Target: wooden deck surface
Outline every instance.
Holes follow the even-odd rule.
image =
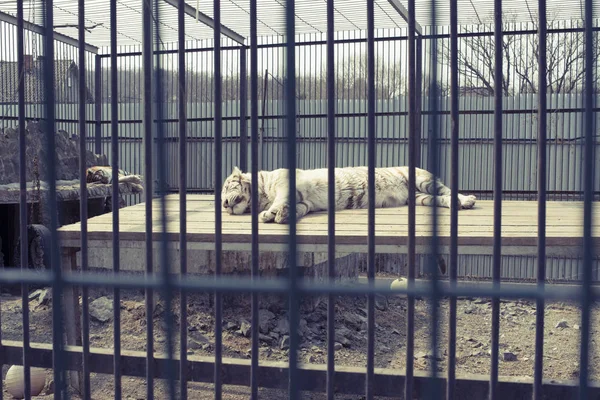
[[[536,254],[531,251],[537,244],[537,201],[503,201],[502,206],[502,245],[515,248],[528,247],[527,251],[512,250],[504,254]],[[557,255],[562,254],[560,248],[576,252],[582,241],[583,202],[547,202],[547,247],[558,249]],[[459,211],[458,243],[462,247],[491,247],[493,243],[493,202],[479,200],[473,209]],[[215,214],[214,197],[210,195],[188,195],[187,208],[187,237],[192,247],[194,243],[213,244],[215,239]],[[408,223],[408,207],[376,209],[376,243],[378,248],[387,247],[383,252],[399,252],[407,245]],[[336,244],[346,250],[352,250],[352,246],[364,247],[367,243],[367,210],[344,210],[336,213]],[[326,213],[314,213],[302,218],[297,225],[297,239],[300,244],[326,248],[328,238]],[[120,209],[120,237],[122,241],[141,242],[145,241],[145,203]],[[242,249],[250,249],[251,237],[251,215],[233,216],[222,212],[222,235],[224,244],[235,243]],[[113,228],[111,213],[88,219],[88,237],[92,246],[110,242]],[[287,225],[259,223],[259,242],[261,247],[287,243],[289,229]],[[428,245],[433,232],[431,224],[432,208],[419,206],[416,210],[416,242],[419,247]],[[168,240],[174,242],[179,241],[179,195],[168,195],[167,200]],[[438,235],[442,246],[448,245],[450,236],[450,210],[438,208]],[[76,247],[79,239],[81,225],[77,223],[60,228],[60,235],[64,245]],[[600,207],[596,201],[594,205],[594,224],[592,234],[596,248],[600,247]],[[159,240],[160,225],[159,220],[160,203],[157,198],[153,205],[153,222],[154,240]]]

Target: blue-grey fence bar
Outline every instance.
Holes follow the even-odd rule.
[[[493,255],[493,283],[500,286],[501,260],[502,199],[502,140],[503,136],[502,127],[503,106],[502,101],[503,93],[500,85],[495,85],[494,92],[494,197]],[[499,337],[500,321],[500,298],[492,298],[491,358],[490,379],[490,400],[498,400],[498,395],[497,389],[498,383]],[[494,44],[502,43],[503,38],[502,13],[502,0],[494,0]],[[503,48],[499,45],[494,45],[494,82],[503,82]]]
[[[26,169],[26,142],[25,119],[25,83],[24,68],[25,64],[24,57],[24,20],[23,3],[17,3],[17,60],[18,80],[18,116],[19,138],[19,185],[20,189],[19,204],[20,266],[22,270],[27,268],[29,264],[28,258],[27,234],[27,212]],[[29,328],[30,324],[28,290],[28,285],[22,284],[21,290],[23,317],[22,330],[23,328],[23,366],[24,370],[23,374],[25,399],[29,400],[31,397],[31,392],[29,352],[30,340]],[[3,390],[0,384],[0,392]]]
[[[187,273],[187,175],[187,143],[186,139],[187,125],[187,119],[186,106],[187,102],[186,87],[186,74],[178,74],[178,87],[179,99],[178,106],[179,128],[179,169],[180,205],[179,203],[180,225],[179,247],[180,255],[180,275],[184,277]],[[188,396],[187,379],[187,335],[188,331],[187,302],[187,297],[185,293],[180,292],[180,336],[179,340],[180,346],[179,358],[180,360],[179,379],[180,383],[179,390],[179,396],[181,400],[187,400]],[[185,0],[178,0],[178,54],[178,71],[186,71],[185,52],[186,48],[185,39]]]
[[[181,294],[179,389],[181,398],[187,398],[187,364],[185,346],[187,339],[186,293],[202,291],[214,293],[215,327],[214,398],[222,398],[222,294],[248,292],[252,294],[251,398],[258,398],[258,295],[268,293],[287,294],[289,302],[290,341],[288,397],[297,400],[301,386],[297,352],[300,347],[298,332],[301,296],[328,294],[327,329],[327,398],[334,398],[335,297],[341,295],[367,295],[367,360],[364,391],[368,400],[375,397],[375,294],[392,294],[391,288],[375,284],[375,167],[380,165],[377,147],[377,111],[377,70],[374,1],[367,0],[367,111],[348,114],[367,116],[366,155],[368,170],[368,232],[367,287],[335,284],[335,200],[336,134],[339,103],[334,80],[336,68],[333,0],[327,0],[327,102],[326,125],[329,210],[328,223],[328,280],[322,284],[303,281],[298,277],[296,227],[298,144],[303,136],[297,133],[298,108],[296,63],[295,0],[286,0],[285,70],[283,90],[273,75],[273,91],[284,93],[281,114],[283,134],[275,137],[285,144],[289,177],[289,275],[286,280],[259,280],[258,180],[260,140],[259,131],[257,0],[251,0],[250,75],[252,258],[250,279],[235,279],[222,276],[222,204],[221,191],[225,161],[224,143],[223,126],[227,121],[223,108],[222,54],[220,0],[213,0],[214,22],[213,63],[214,115],[206,120],[214,126],[214,163],[212,171],[215,195],[215,280],[187,276],[186,190],[188,185],[188,125],[203,118],[188,118],[186,60],[184,0],[178,0],[178,55],[177,105],[179,172],[180,248],[182,255],[179,278],[170,274],[167,247],[167,207],[170,160],[166,145],[171,137],[166,102],[152,100],[164,98],[162,56],[153,57],[163,49],[158,1],[143,0],[142,134],[144,154],[146,273],[142,279],[122,276],[119,265],[119,195],[118,172],[121,162],[119,91],[116,0],[110,0],[110,77],[110,164],[112,168],[112,231],[113,263],[112,274],[100,276],[88,269],[86,153],[89,143],[88,127],[95,124],[93,143],[96,151],[104,136],[99,127],[100,99],[96,98],[95,120],[88,121],[86,70],[85,30],[79,28],[77,118],[67,110],[63,122],[78,124],[80,161],[81,272],[73,273],[68,265],[63,275],[58,229],[55,146],[57,119],[55,87],[55,41],[53,29],[46,29],[43,40],[43,118],[47,159],[51,244],[50,271],[35,273],[28,271],[27,227],[26,146],[25,123],[27,115],[24,78],[24,27],[23,4],[17,6],[17,37],[19,152],[19,200],[20,270],[0,270],[0,283],[20,283],[22,292],[23,360],[26,380],[30,375],[28,285],[34,283],[52,285],[52,345],[55,399],[67,398],[66,372],[69,367],[63,341],[63,294],[73,287],[81,287],[83,310],[81,330],[84,398],[91,398],[88,288],[107,286],[114,289],[113,366],[116,398],[121,398],[122,365],[121,361],[120,290],[135,288],[146,290],[146,371],[147,399],[154,398],[153,310],[157,291],[165,302],[164,320],[167,334],[167,380],[169,397],[175,399],[174,320],[171,304],[176,290]],[[583,267],[582,288],[546,288],[546,224],[548,125],[548,96],[537,96],[537,154],[538,250],[536,286],[530,289],[501,285],[501,217],[505,164],[503,155],[505,103],[502,84],[494,87],[493,177],[494,236],[492,284],[479,287],[462,287],[457,283],[459,155],[461,105],[459,101],[457,1],[451,1],[451,31],[448,37],[438,34],[434,24],[431,38],[429,72],[437,77],[440,40],[450,39],[451,207],[450,285],[442,285],[438,277],[437,187],[433,190],[432,247],[425,264],[433,279],[426,285],[417,285],[415,243],[415,195],[419,134],[416,129],[424,122],[431,131],[427,137],[427,162],[435,178],[442,175],[444,162],[438,159],[444,111],[438,92],[443,89],[437,81],[430,82],[426,119],[420,120],[418,45],[425,36],[416,34],[415,0],[408,0],[408,111],[407,156],[409,168],[408,288],[397,292],[408,296],[405,398],[412,398],[414,386],[414,330],[415,296],[431,298],[432,384],[426,388],[430,398],[439,398],[443,387],[437,379],[438,301],[444,296],[450,296],[450,327],[446,398],[453,400],[456,382],[456,302],[458,296],[480,296],[492,298],[491,366],[489,387],[490,399],[500,398],[498,386],[499,336],[499,302],[501,298],[527,298],[536,300],[536,346],[533,389],[533,398],[542,398],[544,305],[548,299],[573,299],[581,301],[582,312],[580,354],[579,398],[589,399],[589,353],[591,306],[598,296],[592,289],[592,204],[595,192],[595,73],[593,69],[595,54],[592,0],[585,0],[584,25],[585,47],[584,110],[581,173],[583,196]],[[540,17],[538,67],[546,70],[547,24],[545,0],[537,0]],[[153,269],[153,201],[158,194],[160,226],[159,245],[160,273]],[[501,44],[504,34],[501,0],[495,0],[494,41]],[[503,47],[494,46],[494,81],[503,82]],[[243,83],[240,132],[246,132],[246,80],[240,79]],[[53,27],[53,0],[43,3],[44,25]],[[538,75],[538,93],[545,93],[549,87],[545,72]],[[244,168],[247,163],[247,143],[237,153]],[[83,29],[85,3],[79,0],[79,25]],[[95,94],[103,92],[95,70]],[[101,67],[101,56],[95,56],[95,68]],[[435,24],[435,1],[431,1],[433,20]],[[387,115],[401,114],[388,108]],[[236,49],[245,55],[246,47]],[[317,164],[315,156],[307,162]]]
[[[87,221],[88,217],[88,208],[87,179],[81,179],[87,176],[87,112],[87,84],[85,66],[86,66],[85,37],[85,29],[79,29],[78,34],[79,46],[78,50],[79,60],[79,147],[80,164],[79,166],[80,186],[80,210],[81,232],[81,246],[80,250],[81,262],[81,271],[88,271],[88,243],[87,239],[88,227]],[[81,286],[81,306],[82,366],[83,382],[81,382],[82,396],[87,399],[91,397],[90,366],[90,326],[89,303],[89,291],[87,286]],[[78,22],[79,26],[85,26],[85,0],[78,0]],[[94,61],[101,60],[97,56]],[[99,63],[95,65],[98,67]]]
[[[458,70],[458,5],[457,0],[450,0],[450,24],[451,28],[450,39],[450,51],[451,111],[451,180],[450,184],[451,194],[450,247],[449,268],[448,272],[451,285],[455,286],[457,281],[458,257],[458,203],[459,173],[458,169],[459,161],[458,147],[459,117]],[[455,400],[456,374],[457,307],[457,301],[456,297],[449,297],[448,360],[447,380],[446,389],[446,399]]]
[[[538,139],[538,177],[537,181],[538,191],[538,244],[537,267],[537,284],[543,288],[546,278],[546,201],[547,196],[546,189],[546,151],[547,129],[547,96],[538,96]],[[543,359],[545,302],[540,298],[536,303],[536,319],[534,375],[533,400],[542,400]],[[547,86],[547,13],[545,0],[538,0],[538,16],[539,20],[538,29],[539,50],[538,55],[538,93],[545,93]]]
[[[408,82],[408,120],[409,127],[408,142],[408,210],[408,272],[407,276],[408,280],[407,284],[408,288],[413,288],[415,277],[415,256],[416,248],[415,243],[416,209],[416,192],[414,183],[416,182],[415,168],[416,166],[416,143],[415,139],[416,125],[416,93],[418,89],[416,86],[416,59],[415,36],[416,28],[415,5],[415,0],[408,0],[408,73],[409,77]],[[411,398],[413,394],[414,356],[414,339],[415,301],[414,297],[408,295],[407,300],[407,333],[406,338],[407,342],[406,359],[406,381],[404,393],[404,398]]]

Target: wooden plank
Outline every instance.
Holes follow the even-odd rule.
[[[364,394],[365,368],[336,365],[334,386],[337,394]],[[286,389],[289,374],[287,361],[278,362],[261,360],[258,373],[258,385],[263,388]],[[487,398],[489,389],[489,377],[485,375],[466,374],[456,376],[456,394],[458,399]],[[375,368],[374,391],[375,396],[397,396],[399,388],[403,388],[405,378],[403,371],[389,368]],[[298,367],[300,390],[315,392],[325,392],[327,371],[326,365],[301,363]],[[250,382],[250,360],[227,358],[222,359],[222,384],[248,386]],[[498,387],[500,398],[531,398],[533,380],[529,377],[500,377]],[[188,381],[212,383],[214,378],[214,357],[188,355],[187,373]],[[542,385],[543,397],[558,400],[575,398],[578,392],[578,381],[544,380]],[[145,378],[146,370],[146,352],[122,350],[122,372],[124,376]],[[90,371],[94,373],[113,374],[113,355],[110,349],[90,348]],[[43,343],[31,343],[30,358],[32,367],[52,368],[52,345]],[[170,363],[165,354],[154,353],[154,378],[165,379],[170,368],[174,369],[174,376],[179,377],[179,360],[176,353],[174,357],[175,363]],[[2,340],[5,363],[11,365],[22,365],[22,342]],[[421,398],[432,381],[427,371],[414,371],[414,397]],[[66,346],[67,369],[76,370],[78,361],[82,359],[82,350],[80,346]],[[591,380],[589,385],[591,398],[598,398],[600,394],[600,383]],[[443,383],[444,378],[437,378]]]
[[[572,226],[548,226],[546,230],[549,237],[581,237],[583,233],[581,224]],[[493,236],[493,225],[461,225],[458,229],[459,236]],[[503,236],[537,236],[537,226],[527,225],[523,226],[503,225],[502,230]],[[367,224],[341,224],[336,224],[336,236],[359,235],[366,236]],[[408,235],[408,229],[406,225],[378,224],[376,228],[376,236],[389,235]],[[250,235],[251,231],[246,224],[223,222],[221,233],[233,233],[243,235]],[[318,225],[298,225],[296,232],[315,235],[328,235],[327,225],[320,224]],[[285,235],[289,234],[289,227],[285,225],[271,224],[266,224],[259,227],[259,233]],[[213,228],[204,224],[189,224],[187,232],[191,234],[207,234],[215,232]],[[89,232],[94,235],[98,233],[113,233],[113,224],[96,224],[89,227]],[[119,233],[126,233],[145,232],[145,226],[122,223],[119,228]],[[433,229],[431,225],[418,224],[416,228],[416,235],[433,236]],[[437,231],[438,236],[450,236],[450,224],[439,224]],[[167,233],[179,233],[179,228],[178,222],[170,222],[167,226]],[[600,237],[600,227],[596,227],[592,230],[593,236]],[[74,227],[61,232],[79,233],[79,229]],[[162,232],[162,227],[158,225],[153,225],[153,232]]]
[[[537,246],[537,201],[505,201],[503,205],[503,224],[502,228],[503,246]],[[582,202],[548,202],[547,226],[548,246],[580,246],[582,239]],[[459,213],[459,246],[490,246],[493,239],[493,201],[480,201],[475,209],[463,210]],[[209,195],[189,195],[188,200],[188,242],[214,242],[214,197]],[[408,230],[407,207],[376,209],[376,245],[405,245]],[[366,210],[344,210],[336,213],[336,234],[339,245],[363,245],[366,239],[368,220]],[[327,240],[327,212],[308,214],[298,222],[297,231],[299,243],[320,245]],[[136,241],[145,239],[145,204],[122,208],[119,229],[123,240]],[[223,211],[222,235],[224,243],[249,243],[251,239],[251,215],[232,216]],[[99,241],[110,239],[113,229],[111,213],[88,219],[89,239]],[[426,245],[433,233],[431,225],[432,207],[417,207],[416,229],[418,244]],[[286,242],[289,231],[288,225],[260,223],[259,228],[260,242],[276,244]],[[168,241],[179,241],[179,195],[168,195],[167,200]],[[438,233],[444,245],[450,234],[449,209],[438,209]],[[80,223],[59,228],[62,240],[74,240],[79,238]],[[154,240],[156,240],[161,228],[157,212],[153,222]],[[600,242],[600,225],[596,224],[592,230],[595,244]],[[600,208],[596,202],[593,207],[600,221]],[[153,209],[160,210],[159,202],[154,200]]]
[[[503,246],[537,246],[537,235],[529,231],[525,236],[522,232],[507,232],[503,237],[502,242]],[[493,236],[487,232],[458,236],[458,245],[463,246],[488,246],[493,244]],[[384,234],[377,234],[375,238],[376,245],[387,245],[399,246],[407,244],[407,235],[402,232],[392,232]],[[576,236],[557,236],[547,235],[547,246],[582,246],[583,238]],[[366,243],[366,235],[362,233],[342,233],[336,235],[336,243],[340,245],[362,245]],[[297,233],[297,240],[299,244],[326,244],[328,236],[324,233],[318,234],[309,231]],[[250,231],[244,232],[231,232],[223,231],[222,236],[223,243],[251,243]],[[263,232],[258,234],[260,243],[288,243],[288,235],[283,232]],[[188,242],[214,243],[215,235],[211,229],[204,232],[187,233]],[[140,231],[128,232],[121,231],[120,239],[124,241],[137,241],[144,242],[146,233]],[[89,240],[109,240],[112,236],[112,231],[92,232],[88,233]],[[79,232],[61,232],[60,236],[61,240],[79,240]],[[416,235],[416,244],[429,245],[431,238],[431,234]],[[167,240],[175,242],[179,241],[179,232],[167,232]],[[439,235],[439,241],[442,246],[449,243],[449,235]],[[153,232],[152,240],[157,241],[161,240],[160,232]],[[600,246],[600,237],[596,236],[592,240],[595,246]]]

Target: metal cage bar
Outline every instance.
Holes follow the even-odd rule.
[[[593,9],[592,0],[586,0],[584,4],[584,22],[585,34],[584,38],[585,54],[585,65],[584,92],[585,103],[584,126],[584,162],[583,166],[584,184],[583,238],[583,271],[581,305],[582,309],[581,324],[579,395],[580,400],[589,398],[589,352],[591,309],[591,268],[593,243],[592,242],[592,199],[594,168],[594,154],[593,137],[595,130],[595,119],[593,114],[594,98],[594,59],[595,48],[593,43],[594,35],[592,30],[593,22]]]
[[[503,81],[503,56],[501,43],[503,42],[502,9],[502,0],[494,0],[494,80],[495,84],[494,89],[494,201],[494,236],[493,259],[493,281],[496,286],[500,287],[501,269],[501,252],[502,240],[501,236],[502,220],[502,164],[502,123],[503,99],[502,85],[497,84]],[[498,381],[499,343],[500,315],[500,298],[492,298],[492,322],[491,345],[490,392],[490,400],[498,399],[497,387]]]
[[[296,229],[297,223],[296,210],[297,204],[296,175],[297,157],[296,148],[296,116],[297,112],[296,95],[296,63],[295,44],[296,40],[295,23],[295,0],[286,0],[285,18],[286,26],[285,72],[286,80],[285,88],[286,101],[285,106],[286,114],[285,127],[287,143],[286,147],[289,187],[288,201],[289,217],[289,322],[290,339],[289,360],[289,400],[299,400],[298,358],[299,341],[298,334],[300,293],[298,289],[297,250]]]
[[[179,136],[179,190],[180,202],[179,206],[180,218],[180,237],[179,241],[180,251],[180,272],[181,276],[187,275],[187,263],[188,259],[187,246],[187,181],[188,177],[187,164],[187,103],[186,74],[185,13],[184,8],[185,4],[185,0],[178,0],[178,83],[179,87],[178,108],[179,126],[178,124]],[[179,395],[181,400],[187,400],[188,396],[187,374],[187,332],[188,328],[187,305],[187,298],[185,292],[180,292],[180,350],[179,354],[180,364],[180,373],[179,378],[180,382]]]
[[[257,13],[257,0],[250,0],[250,82],[251,124],[251,212],[252,216],[251,225],[252,245],[251,252],[251,277],[252,283],[259,279],[259,228],[258,224],[259,204],[258,190],[259,168],[259,139],[258,116],[259,103],[258,96],[258,49],[257,26],[258,22]],[[259,328],[258,324],[259,318],[259,301],[257,293],[251,293],[251,356],[252,354],[250,383],[251,389],[251,400],[258,400],[258,395],[259,357],[258,358],[259,340]]]
[[[110,68],[111,80],[110,84],[111,144],[110,150],[111,158],[111,178],[112,188],[111,207],[113,228],[112,239],[113,271],[117,274],[120,270],[120,234],[119,215],[120,201],[119,178],[119,132],[118,77],[117,54],[111,49],[117,49],[117,0],[110,0],[110,44],[111,48],[110,61]],[[113,363],[115,391],[114,392],[115,400],[120,400],[122,396],[121,355],[121,328],[120,291],[116,287],[113,292],[113,340],[114,356]]]
[[[368,221],[367,244],[368,248],[367,263],[367,274],[370,286],[374,283],[375,275],[375,206],[376,202],[375,191],[375,181],[376,151],[375,147],[376,129],[375,122],[376,98],[375,78],[376,73],[375,64],[375,29],[374,0],[367,0],[367,70],[368,74],[367,85],[367,153],[368,174],[367,178],[368,194]],[[374,396],[373,385],[374,378],[375,338],[375,296],[370,294],[367,298],[367,364],[366,387],[366,400],[372,400]]]
[[[145,248],[146,276],[154,274],[153,257],[153,209],[152,205],[153,197],[153,168],[152,161],[154,140],[153,127],[153,58],[152,54],[153,48],[153,23],[153,2],[148,0],[141,0],[143,5],[142,14],[142,25],[143,35],[142,39],[143,99],[143,114],[144,176],[145,220]],[[154,358],[153,314],[154,310],[154,288],[147,287],[145,292],[146,332],[146,396],[148,400],[154,399],[154,377],[155,373]]]
[[[451,235],[449,269],[449,278],[451,286],[456,287],[458,264],[458,217],[459,201],[458,197],[459,179],[459,111],[458,48],[458,5],[457,0],[450,0],[450,56],[451,62],[450,71],[451,89],[450,87],[451,103],[451,186]],[[447,400],[455,400],[456,375],[456,351],[457,329],[457,301],[456,297],[449,297],[448,362],[446,396]]]
[[[117,96],[123,89],[118,67],[116,1],[110,1],[111,54],[86,63],[85,29],[79,29],[77,58],[79,65],[78,116],[57,107],[56,57],[63,52],[76,54],[56,45],[53,30],[46,28],[43,45],[44,127],[51,240],[49,271],[30,272],[27,242],[26,120],[28,115],[24,80],[19,77],[18,92],[19,154],[19,200],[20,270],[0,270],[0,283],[21,285],[23,342],[0,341],[4,362],[24,363],[26,392],[30,390],[30,366],[54,367],[55,399],[67,397],[66,372],[83,363],[83,397],[91,398],[90,373],[113,373],[115,381],[115,398],[122,398],[121,375],[146,376],[146,398],[154,399],[154,379],[166,379],[170,398],[175,398],[177,377],[180,397],[188,398],[188,381],[213,382],[215,398],[221,399],[226,384],[249,384],[252,399],[258,398],[258,386],[288,388],[288,398],[299,399],[301,390],[323,390],[331,400],[341,384],[348,385],[339,391],[363,390],[367,399],[404,390],[406,399],[418,395],[441,399],[444,389],[437,368],[439,301],[447,295],[450,303],[449,355],[445,397],[453,400],[464,385],[487,386],[490,398],[503,398],[506,382],[499,377],[500,299],[528,299],[536,301],[535,364],[533,382],[517,384],[528,386],[534,399],[561,392],[587,399],[598,392],[598,385],[590,383],[590,360],[591,308],[600,293],[592,284],[592,264],[595,256],[592,214],[595,172],[595,53],[592,0],[586,0],[583,31],[585,50],[583,134],[583,274],[580,286],[564,287],[547,283],[546,201],[551,192],[548,188],[549,135],[547,58],[548,36],[553,30],[548,25],[545,0],[538,0],[540,23],[536,33],[540,44],[538,60],[537,138],[531,139],[537,146],[537,186],[538,228],[536,285],[523,286],[501,282],[502,253],[503,117],[514,112],[503,108],[503,41],[508,33],[504,31],[501,0],[494,0],[494,74],[493,177],[493,282],[478,284],[458,282],[459,137],[459,116],[469,114],[459,104],[458,39],[473,37],[459,33],[457,0],[452,0],[450,34],[437,32],[435,1],[431,1],[433,26],[428,34],[416,37],[415,0],[408,1],[408,35],[402,38],[408,49],[408,112],[389,109],[378,113],[377,58],[374,0],[367,0],[367,37],[346,41],[367,47],[366,112],[347,113],[355,117],[366,117],[366,135],[354,135],[366,144],[368,193],[367,282],[354,285],[336,284],[336,224],[335,209],[337,152],[336,133],[344,125],[336,120],[339,94],[336,90],[336,46],[347,42],[335,38],[335,1],[327,0],[327,34],[322,49],[326,51],[326,112],[318,114],[327,121],[326,151],[297,158],[305,134],[296,124],[302,116],[296,91],[319,86],[298,77],[296,52],[301,42],[296,31],[295,0],[285,1],[286,43],[259,43],[257,1],[250,0],[251,237],[251,277],[236,279],[222,275],[224,241],[221,192],[224,165],[236,158],[227,153],[228,142],[238,140],[223,127],[223,121],[238,120],[240,125],[240,166],[247,169],[246,104],[237,116],[231,116],[229,105],[222,109],[233,83],[223,81],[221,73],[230,51],[240,57],[240,99],[246,103],[246,46],[230,48],[221,44],[221,0],[214,0],[213,92],[208,94],[215,107],[212,117],[188,118],[186,57],[193,49],[186,49],[184,25],[185,0],[178,0],[178,47],[176,51],[162,43],[159,0],[144,0],[142,53],[143,75],[142,115],[145,192],[145,274],[142,278],[123,275],[120,266],[119,176],[121,115]],[[285,79],[283,83],[269,75],[271,90],[263,92],[284,101],[284,113],[264,118],[269,124],[283,122],[284,135],[266,137],[279,140],[287,149],[289,236],[283,240],[289,259],[289,278],[269,280],[259,278],[259,179],[259,107],[267,105],[259,102],[258,49],[279,48],[284,50]],[[380,139],[395,140],[378,126],[381,117],[407,116],[408,122],[408,146],[408,288],[400,290],[375,282],[376,257],[376,165],[387,158],[376,151]],[[430,38],[428,67],[431,81],[427,111],[429,133],[427,159],[435,182],[444,171],[440,148],[450,143],[451,188],[450,281],[441,281],[437,268],[441,241],[437,235],[439,190],[434,190],[431,224],[433,231],[425,265],[432,276],[431,282],[416,281],[416,180],[417,145],[420,140],[420,42]],[[214,135],[201,138],[214,146],[213,169],[205,175],[215,178],[215,279],[188,276],[188,145],[197,138],[187,130],[200,121],[212,126]],[[297,188],[297,166],[304,162],[316,163],[320,156],[327,164],[329,214],[327,220],[327,280],[320,284],[299,278],[297,208],[303,202]],[[112,247],[113,270],[105,275],[91,271],[88,250],[88,193],[86,159],[88,124],[94,124],[93,146],[99,153],[102,138],[111,155]],[[543,381],[544,308],[547,300],[580,300],[582,309],[579,386]],[[81,271],[75,272],[61,260],[57,196],[56,129],[64,125],[78,126]],[[492,298],[491,374],[481,379],[456,377],[457,303],[459,295]],[[389,374],[375,370],[375,295],[407,294],[407,322],[406,375]],[[341,295],[367,296],[367,366],[359,371],[335,369],[335,299]],[[259,362],[259,296],[271,293],[288,296],[289,306],[290,351],[287,368]],[[327,295],[327,367],[311,369],[298,365],[300,302],[303,297]],[[227,293],[251,293],[251,364],[235,363],[223,359],[222,296]],[[214,296],[215,362],[187,355],[187,294],[207,291]],[[146,352],[120,353],[120,290],[145,289],[146,311]],[[90,350],[89,289],[102,287],[114,289],[114,352]],[[30,345],[27,287],[33,283],[52,286],[52,345]],[[167,197],[168,178],[175,169],[168,163],[167,144],[178,140],[179,230],[176,235],[181,258],[178,277],[170,274]],[[415,373],[415,299],[420,296],[432,302],[430,323],[431,373]],[[81,343],[63,343],[63,328],[70,334],[62,307],[81,286],[83,318]],[[450,39],[450,111],[442,108],[438,75],[439,41]],[[153,331],[154,293],[160,293],[165,303],[166,356],[155,357]],[[25,65],[23,4],[17,4],[17,68],[21,78]],[[95,121],[87,121],[86,64],[95,64]],[[170,306],[176,291],[180,293],[179,361],[174,354],[174,317]],[[168,82],[160,67],[176,52],[179,76],[176,83]],[[177,118],[172,118],[163,98],[177,84]],[[110,61],[110,90],[102,90],[101,58]],[[44,26],[53,27],[53,1],[43,2]],[[110,93],[110,122],[101,120],[103,92]],[[450,114],[452,124],[448,141],[440,116]],[[79,26],[86,22],[84,0],[79,0]],[[153,249],[157,244],[159,271],[155,271]],[[268,166],[282,157],[269,155],[263,161]],[[102,123],[110,124],[110,136],[102,136]],[[177,121],[178,135],[172,135],[168,125]],[[158,212],[159,229],[153,230],[153,213]],[[249,369],[249,382],[236,374]],[[311,68],[311,63],[305,59],[298,67]],[[146,370],[138,369],[145,357]],[[133,373],[124,368],[139,365]],[[353,95],[365,89],[355,87]]]
[[[334,29],[335,25],[334,12],[334,0],[327,0],[327,57],[326,61],[327,75],[327,131],[328,137],[327,148],[328,186],[328,207],[331,211],[336,208],[335,200],[337,183],[335,177],[336,160],[335,141],[336,131],[335,114],[337,98],[335,94],[335,38]],[[333,400],[335,395],[335,342],[335,297],[329,294],[327,308],[327,400]],[[336,275],[335,266],[335,213],[328,213],[328,276],[332,284],[335,280]]]
[[[28,224],[27,211],[27,191],[26,158],[25,103],[25,82],[24,41],[24,21],[23,2],[17,2],[17,67],[19,79],[18,86],[18,117],[19,139],[19,185],[20,189],[19,204],[19,229],[20,251],[20,266],[22,270],[29,268],[29,261],[28,246],[24,245],[28,242],[27,228]],[[29,331],[30,324],[28,290],[28,286],[24,283],[21,287],[22,308],[23,312],[22,318],[23,340],[23,369],[24,389],[25,399],[29,400],[31,397],[31,375],[29,357],[30,336]]]
[[[79,60],[79,140],[80,162],[79,170],[80,188],[80,209],[81,231],[81,271],[87,271],[89,265],[87,225],[88,213],[87,170],[87,132],[86,109],[87,97],[85,49],[82,44],[85,43],[85,29],[80,29],[78,33],[79,46],[78,50]],[[90,326],[89,303],[89,289],[85,286],[81,286],[81,322],[82,368],[83,382],[78,382],[83,391],[82,396],[87,399],[91,397],[90,366]],[[79,9],[78,22],[80,26],[85,26],[85,0],[79,0],[78,11]],[[101,68],[101,59],[96,55],[96,68]],[[100,128],[96,123],[96,138],[99,134]],[[100,89],[99,79],[96,79],[96,87]],[[100,114],[100,109],[96,106],[96,116]],[[98,106],[100,99],[95,99]]]
[[[416,203],[416,173],[415,169],[418,156],[416,151],[421,147],[415,142],[420,136],[416,131],[417,124],[416,115],[417,106],[416,102],[417,92],[421,89],[417,87],[416,56],[416,38],[415,33],[416,27],[415,0],[408,0],[408,77],[408,165],[409,169],[408,184],[408,277],[408,288],[413,288],[416,270],[415,259],[416,247],[415,243]],[[412,398],[413,394],[414,359],[414,331],[415,309],[415,298],[409,295],[407,299],[407,325],[406,330],[407,334],[406,367],[406,378],[404,398]]]
[[[546,0],[538,0],[538,11],[539,25],[538,32],[539,41],[538,62],[538,108],[538,183],[538,244],[537,267],[537,283],[543,289],[546,278],[546,205],[547,173],[546,175],[547,118],[547,79],[546,75],[547,65],[547,25]],[[544,317],[545,313],[544,300],[540,299],[536,304],[536,323],[534,381],[533,396],[534,400],[542,399],[544,327]]]

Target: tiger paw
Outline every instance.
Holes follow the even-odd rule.
[[[275,214],[267,210],[268,211],[264,211],[259,214],[259,221],[265,223],[273,222],[273,221],[275,218]]]
[[[287,224],[289,220],[289,208],[287,205],[280,208],[275,216],[275,223],[282,224]]]
[[[459,195],[459,199],[461,206],[462,209],[469,209],[473,208],[476,202],[476,197],[472,195],[466,196],[462,195]]]

